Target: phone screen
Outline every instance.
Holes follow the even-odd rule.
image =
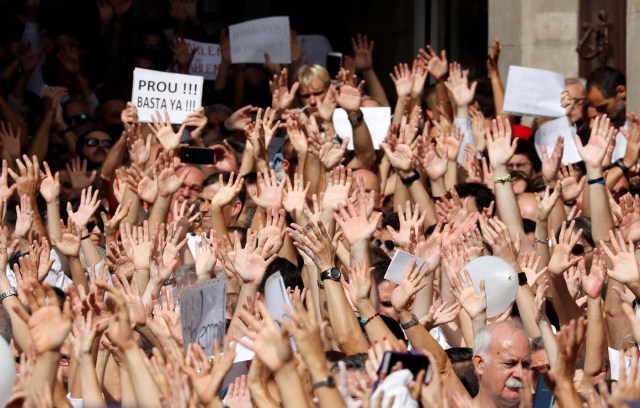
[[[215,154],[214,150],[208,148],[194,147],[184,147],[180,149],[180,159],[182,163],[197,164],[215,164]]]
[[[415,378],[421,370],[426,370],[425,383],[430,382],[432,374],[430,364],[428,358],[422,354],[411,352],[401,352],[387,351],[384,355],[379,369],[379,373],[385,372],[389,374],[391,370],[398,362],[402,363],[402,367],[411,371],[414,377]]]
[[[546,384],[541,376],[539,376],[537,382],[535,392],[535,396],[533,404],[533,408],[552,408],[555,398],[551,390]]]
[[[327,54],[326,61],[327,70],[331,79],[334,80],[340,71],[342,64],[342,53],[335,52],[331,52]]]

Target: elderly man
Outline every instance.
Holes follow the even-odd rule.
[[[515,407],[519,405],[523,390],[523,383],[528,376],[531,363],[531,350],[529,340],[520,324],[513,321],[508,321],[491,324],[478,332],[474,341],[474,347],[472,360],[481,385],[478,394],[473,401],[474,406],[486,408],[495,407]]]

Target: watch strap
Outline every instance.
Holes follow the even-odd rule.
[[[406,178],[401,178],[401,180],[402,184],[408,186],[412,184],[416,181],[420,179],[420,175],[417,171],[413,171],[415,172],[410,176]]]
[[[419,322],[415,314],[412,314],[412,319],[405,323],[400,323],[400,326],[403,330],[407,330],[418,324]]]
[[[336,385],[333,376],[329,375],[324,379],[312,384],[312,388],[315,390],[319,388],[326,387],[334,388]]]
[[[6,298],[13,296],[17,296],[17,292],[16,288],[12,287],[11,288],[1,293],[0,294],[0,303]]]
[[[320,277],[320,281],[325,281],[323,280],[330,279],[336,281],[340,280],[339,279],[337,280],[333,278],[331,273],[332,271],[333,270],[338,268],[332,267],[321,272],[319,276]]]
[[[518,273],[518,281],[520,286],[522,286],[528,284],[528,278],[525,272],[522,271]]]

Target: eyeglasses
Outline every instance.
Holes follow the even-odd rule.
[[[377,247],[381,247],[384,243],[385,248],[390,251],[394,249],[395,248],[395,244],[394,241],[390,240],[383,240],[375,238],[374,243]]]
[[[96,138],[87,138],[85,142],[86,145],[90,147],[95,147],[99,144],[106,148],[111,148],[113,144],[111,140],[106,139],[102,140],[100,140]]]

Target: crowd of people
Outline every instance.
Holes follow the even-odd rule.
[[[635,316],[640,289],[637,245],[640,240],[640,117],[627,111],[625,73],[608,66],[597,68],[586,78],[571,78],[558,99],[574,129],[537,153],[534,147],[536,129],[552,118],[528,121],[503,113],[504,85],[497,65],[501,48],[496,39],[487,57],[487,78],[471,78],[463,65],[427,45],[411,61],[398,63],[390,75],[396,94],[388,94],[373,67],[374,41],[358,33],[338,75],[333,79],[324,66],[304,61],[304,46],[292,31],[291,64],[232,64],[227,30],[211,39],[198,23],[196,0],[172,0],[165,26],[133,19],[132,0],[98,0],[95,7],[95,33],[80,33],[46,18],[46,1],[10,2],[0,44],[0,134],[2,169],[0,176],[0,333],[13,354],[16,369],[2,368],[8,406],[140,407],[517,407],[615,407],[634,406],[640,398],[640,320]],[[143,119],[131,99],[132,72],[135,67],[188,74],[192,55],[184,38],[220,43],[222,59],[216,81],[205,81],[203,103],[181,123],[171,123],[168,111]],[[189,288],[217,280],[225,281],[224,336],[213,339],[211,356],[182,327],[181,294]],[[486,255],[502,259],[519,280],[514,301],[497,315],[488,311],[490,285],[481,272],[475,282],[465,265]],[[392,116],[386,139],[377,149],[360,108],[391,107]],[[272,316],[265,303],[265,281],[279,272],[289,295],[282,316]],[[188,147],[210,148],[215,159],[205,164],[184,163],[180,151]],[[337,108],[345,110],[352,133],[337,132],[332,119]],[[562,164],[566,139],[575,143],[581,162]],[[415,256],[403,270],[393,270],[390,263],[399,252]],[[612,159],[619,138],[627,141],[623,157]],[[255,356],[239,362],[240,350]]]

